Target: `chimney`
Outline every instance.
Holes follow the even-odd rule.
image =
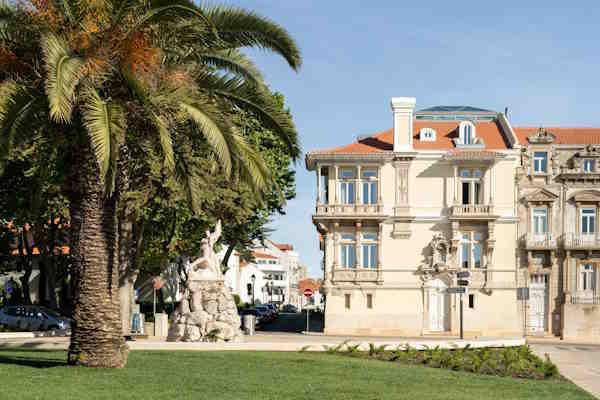
[[[416,100],[414,97],[396,97],[391,99],[391,107],[393,112],[394,124],[394,139],[393,150],[394,152],[413,151],[413,116]]]

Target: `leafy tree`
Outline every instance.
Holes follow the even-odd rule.
[[[141,156],[129,148],[159,148],[165,174],[185,188],[190,205],[198,204],[198,164],[188,157],[200,136],[204,139],[224,176],[234,174],[262,189],[269,178],[261,155],[253,150],[230,119],[239,109],[252,111],[284,141],[295,157],[299,152],[295,128],[289,115],[274,106],[258,70],[239,49],[250,45],[278,53],[296,70],[300,64],[299,51],[287,32],[276,24],[251,12],[234,8],[196,6],[191,1],[131,0],[29,0],[12,5],[4,4],[0,10],[0,147],[5,155],[21,141],[35,138],[52,146],[68,167],[66,192],[70,206],[74,293],[73,330],[68,358],[70,364],[100,367],[123,367],[126,362],[127,348],[121,334],[118,288],[119,264],[117,211],[128,157]]]

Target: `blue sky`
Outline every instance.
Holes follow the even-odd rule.
[[[508,106],[510,119],[514,126],[600,126],[600,26],[600,4],[595,1],[562,2],[512,1],[445,1],[411,2],[387,0],[245,0],[222,0],[227,4],[251,9],[280,23],[295,37],[303,52],[304,63],[299,73],[292,72],[280,58],[264,53],[252,53],[272,87],[286,96],[300,134],[304,151],[350,143],[359,135],[392,127],[389,99],[395,96],[415,96],[418,109],[434,105],[470,105],[502,111]],[[297,198],[289,203],[286,216],[275,218],[273,239],[294,244],[313,277],[321,275],[316,231],[311,222],[316,190],[314,173],[307,173],[302,159],[297,165]]]

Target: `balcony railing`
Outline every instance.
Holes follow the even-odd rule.
[[[539,234],[528,233],[523,236],[521,240],[523,246],[528,249],[553,249],[557,247],[557,240],[556,236],[552,233],[548,233],[539,235]]]
[[[347,269],[337,269],[333,270],[333,278],[334,282],[374,282],[378,280],[379,274],[377,269],[353,268]]]
[[[563,236],[563,244],[565,248],[570,249],[587,249],[600,248],[600,235],[586,235],[569,233]]]
[[[382,204],[318,204],[316,207],[315,217],[353,217],[358,216],[365,217],[374,216],[372,217],[382,216],[384,213]]]
[[[600,296],[575,295],[577,296],[571,296],[571,304],[583,304],[600,305]]]
[[[456,205],[452,206],[451,211],[453,217],[481,218],[488,218],[493,216],[493,205],[477,204],[464,204],[460,205]]]

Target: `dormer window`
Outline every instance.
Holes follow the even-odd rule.
[[[459,130],[460,143],[466,145],[475,144],[475,127],[473,123],[469,121],[464,121],[460,123]]]
[[[421,141],[435,141],[436,139],[436,131],[432,128],[422,128],[420,131],[419,137]]]

